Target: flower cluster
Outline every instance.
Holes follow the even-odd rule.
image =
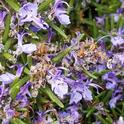
[[[92,124],[90,123],[97,124],[124,124],[123,116],[124,106],[123,102],[124,98],[124,51],[124,25],[123,21],[124,5],[124,1],[111,0],[108,2],[104,0],[85,0],[81,1],[69,0],[68,1],[62,0],[20,0],[8,1],[10,0],[0,1],[0,77],[0,124],[7,124],[12,123],[23,124],[85,124],[83,123]]]

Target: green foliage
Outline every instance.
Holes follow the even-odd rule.
[[[26,123],[22,121],[22,120],[17,118],[13,118],[10,123],[13,124],[26,124]]]
[[[25,84],[30,78],[29,76],[26,76],[21,79],[20,80],[16,79],[15,80],[12,85],[10,89],[10,94],[13,99],[15,99],[17,94],[18,94],[19,91],[21,86]]]
[[[40,91],[44,93],[50,98],[52,102],[57,104],[59,107],[64,108],[64,107],[63,103],[58,99],[60,98],[56,98],[58,97],[50,90],[51,89],[47,87],[45,88],[41,88]]]
[[[5,0],[13,10],[18,11],[20,7],[20,4],[16,1],[18,0]]]
[[[10,29],[11,17],[11,16],[12,15],[8,14],[5,21],[5,31],[4,29],[3,40],[2,38],[4,44],[5,42],[6,44],[7,39],[8,40]]]

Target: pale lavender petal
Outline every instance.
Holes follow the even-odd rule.
[[[114,97],[110,100],[109,104],[111,108],[115,108],[116,106],[117,101],[121,98],[121,95],[117,95],[119,96]]]
[[[13,82],[16,77],[16,76],[12,74],[7,72],[7,73],[0,75],[0,81],[5,84],[8,84]]]
[[[99,92],[98,88],[103,89],[102,87],[96,84],[92,83],[88,84],[88,85],[93,87],[96,88],[98,95],[99,93]]]
[[[29,83],[28,81],[24,86],[20,88],[20,92],[17,94],[16,99],[16,100],[20,102],[19,106],[22,108],[28,105],[29,101],[28,100],[28,96],[31,97],[31,95],[29,89],[31,85],[30,81]]]
[[[9,67],[12,68],[17,67],[16,76],[19,77],[21,76],[24,66],[21,64],[16,64]]]
[[[11,120],[7,119],[3,119],[2,124],[9,124],[9,121]]]
[[[36,17],[37,15],[37,11],[38,7],[37,4],[31,3],[29,1],[29,3],[22,5],[24,6],[20,8],[19,13],[19,15],[20,19],[19,17],[20,21],[19,23],[21,26],[24,22],[28,22],[32,21],[33,17]]]
[[[38,6],[36,3],[29,3],[31,2],[28,3],[24,5],[22,5],[24,6],[20,8],[19,13],[19,25],[22,25],[26,22],[34,22],[34,26],[36,26],[38,28],[45,29],[45,30],[49,28],[48,24],[42,19],[37,17],[38,12],[37,14]]]
[[[4,111],[6,115],[6,118],[3,119],[2,124],[9,124],[10,121],[15,114],[15,111],[10,108],[10,105],[6,105],[4,108]]]
[[[3,29],[4,27],[4,20],[7,13],[8,12],[2,11],[0,9],[0,29]]]
[[[19,77],[21,76],[23,69],[24,68],[23,65],[19,64],[18,63],[17,68],[18,68],[16,72],[16,76]]]
[[[4,84],[0,85],[0,98],[1,98],[4,92],[4,85],[2,85]]]
[[[32,17],[32,21],[36,24],[34,25],[38,28],[40,28],[45,30],[49,28],[49,26],[44,20],[40,18],[34,17],[33,19]]]
[[[27,82],[22,88],[21,86],[20,93],[19,91],[18,95],[27,95],[31,97],[31,95],[29,91],[29,87],[31,87],[31,83],[29,82]]]
[[[66,25],[70,24],[71,23],[69,17],[66,13],[66,11],[61,10],[57,10],[56,15],[56,16],[61,24]]]
[[[109,82],[106,83],[106,88],[109,89],[114,89],[116,85],[116,84]]]
[[[65,123],[70,124],[78,124],[80,116],[79,111],[78,113],[78,109],[76,105],[74,105],[69,107],[65,110],[67,111],[63,111],[59,113],[60,123],[63,124],[67,124]]]
[[[58,16],[58,20],[59,20],[61,24],[66,25],[70,24],[71,23],[68,15],[64,14],[62,14]]]
[[[120,45],[124,43],[124,39],[123,38],[119,36],[117,36],[113,37],[115,36],[111,37],[111,41],[114,46]]]
[[[92,98],[92,93],[85,85],[82,93],[84,99],[88,101],[90,101],[94,98]]]
[[[18,96],[16,100],[18,100],[20,104],[19,103],[20,108],[23,108],[29,104],[29,102],[27,98],[27,96],[20,96],[19,98]]]
[[[41,30],[41,28],[32,24],[31,24],[29,28],[30,29],[34,32],[37,32]]]
[[[78,92],[72,92],[71,94],[70,103],[68,104],[76,103],[76,104],[82,99],[82,95]]]
[[[61,98],[63,99],[64,98],[64,94],[65,96],[68,92],[68,85],[65,83],[61,82],[60,81],[56,87],[54,87],[53,91],[54,89],[55,94],[56,94]]]
[[[18,46],[21,46],[23,43],[23,39],[24,35],[29,34],[27,32],[23,33],[23,32],[19,33],[17,35],[18,42]]]
[[[30,54],[35,51],[37,50],[36,45],[31,43],[32,44],[26,44],[22,45],[22,51],[25,53]]]
[[[96,17],[96,23],[103,26],[105,22],[105,17],[104,16],[102,17]]]
[[[63,0],[56,0],[53,8],[54,13],[53,16],[57,18],[61,24],[66,25],[70,24],[71,23],[68,15],[67,14],[66,8],[65,10],[63,3],[64,4],[68,6],[69,6],[68,3]]]
[[[4,109],[5,114],[6,112],[6,117],[7,119],[11,119],[14,115],[15,114],[14,110],[11,109],[9,105],[6,105]]]
[[[65,96],[68,92],[68,86],[66,82],[62,79],[58,79],[54,78],[56,79],[51,79],[49,80],[48,78],[48,83],[50,84],[52,89],[55,93],[56,94],[61,98],[63,99],[64,98],[64,94]]]
[[[113,59],[114,61],[123,65],[124,63],[124,53],[116,53],[115,55],[114,53]]]
[[[117,13],[113,14],[110,15],[114,17],[114,21],[117,22],[118,22],[119,18],[120,15]]]

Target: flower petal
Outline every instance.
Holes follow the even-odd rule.
[[[31,43],[32,44],[28,44],[22,45],[22,51],[25,53],[30,54],[35,51],[36,51],[37,47],[36,49],[36,45]]]
[[[8,84],[12,82],[16,77],[16,76],[12,74],[7,72],[7,73],[0,75],[0,81],[4,83],[4,84]]]

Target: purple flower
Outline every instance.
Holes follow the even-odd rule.
[[[54,109],[48,109],[50,110],[36,112],[37,116],[33,121],[34,123],[32,124],[40,124],[41,123],[46,124],[50,124],[54,121],[53,120],[50,116],[46,116],[47,113],[57,111]]]
[[[28,44],[24,44],[23,46],[23,38],[25,34],[26,34],[28,33],[23,33],[19,34],[20,33],[17,34],[18,40],[18,44],[16,52],[17,55],[22,53],[23,52],[27,54],[31,54],[33,52],[37,50],[35,49],[37,49],[35,44],[32,43]]]
[[[32,18],[37,16],[37,11],[38,7],[37,4],[34,4],[29,2],[29,3],[22,5],[24,6],[20,8],[19,13],[20,21],[20,25],[22,23],[23,24],[25,22],[31,22],[33,19]]]
[[[6,84],[1,84],[0,87],[0,100],[5,99],[5,95],[6,97],[9,93],[9,88],[4,85]],[[0,108],[3,107],[0,102]]]
[[[28,100],[27,96],[30,96],[31,98],[31,95],[29,91],[29,86],[30,88],[31,84],[32,83],[28,82],[22,87],[21,87],[20,91],[16,97],[16,100],[20,101],[20,107],[24,107],[29,103]]]
[[[90,90],[90,86],[95,87],[97,90],[98,93],[98,87],[102,88],[100,86],[93,83],[89,83],[91,82],[87,80],[85,83],[82,79],[78,80],[73,84],[75,85],[71,86],[71,91],[70,96],[71,94],[70,103],[70,104],[74,103],[78,103],[82,98],[87,101],[91,101],[93,99],[92,94],[92,92]]]
[[[109,89],[114,89],[116,85],[116,84],[109,82],[106,83],[106,88]]]
[[[120,98],[123,96],[119,94],[120,95],[114,96],[113,96],[109,102],[109,104],[111,108],[115,108],[116,106],[117,101],[121,99]]]
[[[114,46],[115,46],[119,45],[124,44],[124,37],[123,39],[124,32],[124,28],[119,28],[118,33],[117,31],[116,36],[111,36],[111,41],[113,45]]]
[[[26,22],[34,22],[34,26],[35,25],[40,28],[42,29],[46,29],[45,30],[49,28],[48,24],[44,21],[43,20],[43,19],[37,17],[38,15],[38,11],[37,13],[38,7],[39,6],[35,3],[33,3],[27,2],[29,3],[22,5],[24,6],[20,8],[19,13],[19,18],[20,20],[19,25],[22,25]]]
[[[48,24],[41,18],[34,17],[33,20],[34,24],[33,24],[36,28],[40,28],[45,30],[49,28]]]
[[[16,76],[19,77],[21,76],[24,66],[21,64],[17,64],[13,65],[9,68],[12,68],[17,67]]]
[[[0,81],[5,84],[7,84],[11,83],[15,80],[16,76],[10,73],[6,72],[5,74],[0,75]]]
[[[27,54],[31,54],[32,52],[36,51],[36,45],[31,43],[30,44],[26,44],[22,45],[22,51]]]
[[[62,99],[64,98],[64,94],[65,96],[68,92],[68,86],[66,82],[60,77],[55,77],[51,79],[48,79],[48,83],[50,84],[52,89],[55,93],[56,94]]]
[[[70,103],[69,104],[75,103],[76,105],[82,98],[82,94],[78,92],[75,92],[75,91],[71,93]]]
[[[94,98],[92,98],[92,93],[89,89],[89,86],[84,85],[86,84],[82,85],[84,84],[78,82],[75,83],[75,88],[72,89],[73,91],[80,92],[84,99],[88,101],[90,101]],[[76,83],[77,83],[77,87],[76,84]]]
[[[120,14],[124,12],[124,8],[118,8],[117,11],[118,14]]]
[[[123,65],[124,63],[124,53],[117,53],[113,55],[113,60],[117,63]]]
[[[10,105],[6,105],[4,108],[4,111],[6,115],[6,117],[7,118],[3,119],[2,124],[9,124],[9,122],[15,114],[15,111],[10,108]]]
[[[36,32],[40,31],[40,28],[35,26],[31,24],[29,28],[30,29],[34,32]]]
[[[1,86],[0,84],[0,99],[4,93],[4,89],[5,87],[3,83]]]
[[[16,77],[20,77],[22,73],[23,69],[23,66],[20,64],[16,64],[18,65],[13,65],[9,68],[12,68],[16,66],[17,66],[17,68],[16,75],[10,74],[12,73],[7,72],[4,74],[0,75],[0,81],[4,84],[8,84],[13,82],[16,78]]]
[[[103,26],[105,22],[105,16],[101,16],[103,17],[96,17],[96,23],[99,25]]]
[[[29,91],[29,87],[31,87],[31,83],[29,82],[27,82],[22,88],[21,86],[20,93],[19,91],[18,96],[21,95],[27,95],[31,97],[31,95]]]
[[[110,15],[112,17],[114,17],[114,21],[117,23],[119,19],[120,15],[119,13],[115,13]]]
[[[117,78],[114,72],[110,72],[106,73],[105,76],[104,74],[102,78],[104,79],[102,80],[106,80],[107,81],[106,86],[107,89],[114,89],[116,87],[118,79]]]
[[[19,96],[18,94],[16,98],[16,99],[19,103],[19,107],[22,108],[26,107],[29,103],[27,96],[23,95],[25,96],[21,95]]]
[[[71,124],[75,124],[79,122],[80,114],[79,116],[78,107],[75,105],[69,107],[65,110],[67,111],[63,111],[59,113],[59,115],[60,123],[65,124],[66,123]]]
[[[102,71],[106,69],[106,66],[104,65],[105,63],[102,65],[97,65],[96,70],[98,72]]]
[[[91,101],[93,98],[92,97],[92,93],[89,88],[89,86],[84,85],[82,91],[83,89],[82,94],[83,98],[87,101]]]
[[[51,28],[49,28],[48,33],[48,40],[45,42],[50,43],[51,40],[54,35],[54,33]]]
[[[124,39],[120,36],[111,36],[111,41],[114,46],[120,45],[124,43]]]
[[[68,92],[68,87],[67,83],[66,78],[63,77],[63,75],[61,75],[61,71],[60,70],[56,70],[55,74],[53,74],[51,70],[47,73],[49,73],[49,76],[47,76],[47,80],[49,84],[50,84],[52,89],[55,93],[56,94],[62,99],[64,98],[64,94],[65,96]]]
[[[24,68],[23,65],[19,64],[18,63],[17,68],[18,68],[16,72],[16,76],[19,77],[21,76],[23,69]]]
[[[5,12],[7,11],[4,11],[0,10],[0,29],[4,29],[4,20],[7,13]]]
[[[53,15],[54,17],[58,17],[57,18],[61,24],[66,25],[70,24],[71,23],[68,15],[67,16],[67,11],[65,9],[63,4],[67,4],[65,5],[69,6],[68,3],[62,0],[55,0],[55,3],[53,7],[53,12],[54,10]]]
[[[42,123],[44,119],[43,120],[44,112],[40,111],[41,112],[37,112],[37,117],[34,121],[34,124],[41,123]]]

